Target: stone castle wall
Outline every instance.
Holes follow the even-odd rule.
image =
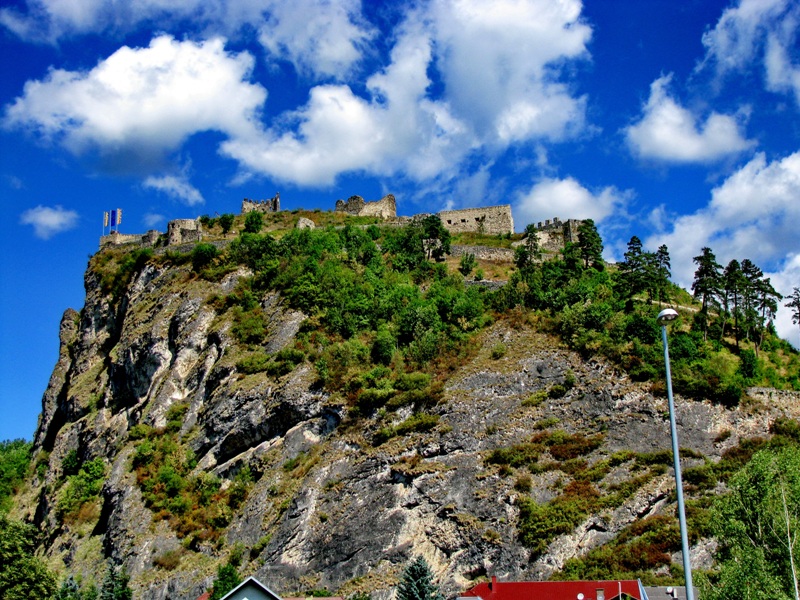
[[[168,245],[179,245],[185,243],[198,242],[202,240],[202,227],[199,220],[189,219],[179,219],[168,222],[167,239]]]
[[[511,206],[506,204],[497,206],[483,207],[446,211],[442,211],[438,214],[445,228],[452,233],[472,232],[493,235],[514,234],[514,227]]]
[[[347,201],[341,200],[337,200],[335,207],[335,212],[344,212],[351,215],[358,216],[372,216],[379,217],[383,219],[392,219],[396,217],[396,201],[394,195],[389,194],[377,201],[366,201],[360,196],[351,196]]]
[[[265,213],[278,212],[280,211],[280,194],[276,192],[276,195],[272,198],[264,200],[254,200],[246,198],[242,200],[241,210],[241,214],[245,214],[251,212],[261,212]]]
[[[582,221],[574,219],[569,219],[566,221],[562,221],[558,218],[536,223],[536,233],[539,240],[539,244],[543,251],[548,252],[560,252],[568,242],[578,243],[578,228]]]

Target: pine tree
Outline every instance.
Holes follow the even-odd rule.
[[[55,596],[55,600],[81,600],[81,596],[78,584],[71,575],[63,581],[61,586]]]
[[[643,250],[641,241],[637,236],[633,236],[628,243],[627,250],[624,255],[625,260],[619,265],[619,276],[618,280],[622,297],[628,299],[647,289],[647,258]]]
[[[432,573],[426,561],[422,556],[418,556],[405,569],[397,589],[397,600],[444,600],[444,597],[437,586],[433,582],[433,578]]]
[[[602,240],[592,219],[585,219],[578,227],[578,245],[580,249],[581,258],[584,260],[584,265],[587,269],[590,265],[595,266],[602,266],[602,252],[604,248]]]
[[[739,327],[741,298],[745,283],[741,271],[740,263],[735,259],[729,262],[724,271],[722,276],[724,292],[724,302],[726,314],[732,312],[734,319],[734,332],[736,344],[738,349],[740,336]],[[733,303],[732,311],[729,311],[729,303]],[[723,326],[723,335],[724,333],[724,324]]]
[[[800,325],[800,288],[794,286],[793,293],[788,297],[790,301],[783,306],[785,306],[792,309],[792,323]]]
[[[124,568],[117,570],[113,565],[109,564],[103,583],[100,590],[99,600],[132,600],[132,591],[128,585],[130,579]]]
[[[702,247],[700,255],[693,258],[693,260],[698,267],[694,275],[694,280],[692,284],[692,289],[695,299],[700,298],[702,303],[701,312],[703,316],[704,329],[703,330],[704,340],[707,340],[708,316],[708,310],[710,305],[720,293],[722,288],[722,283],[720,271],[722,266],[717,262],[715,255],[709,247]]]
[[[229,562],[224,565],[220,566],[217,573],[217,577],[214,582],[211,595],[209,600],[219,600],[243,581],[238,573],[236,566]]]
[[[659,302],[669,302],[669,282],[671,275],[671,262],[667,245],[662,244],[655,254],[656,279],[657,285],[657,294]]]

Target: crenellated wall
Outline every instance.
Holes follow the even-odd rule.
[[[563,221],[557,218],[536,223],[536,233],[539,240],[539,244],[542,249],[547,252],[559,252],[569,242],[578,243],[578,228],[583,220],[570,219]]]
[[[241,207],[241,214],[245,214],[251,212],[260,212],[267,213],[280,211],[280,194],[278,192],[273,198],[262,200],[243,199]]]

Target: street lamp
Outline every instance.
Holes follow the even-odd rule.
[[[662,338],[663,342],[670,424],[675,476],[683,561],[685,576],[686,596],[687,600],[694,600],[694,595],[691,570],[687,529],[684,506],[678,441],[671,378],[670,364],[667,340],[666,325],[678,317],[678,313],[674,309],[668,308],[663,310],[658,314],[657,319],[662,328]]]

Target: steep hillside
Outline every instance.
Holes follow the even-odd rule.
[[[285,237],[245,236],[189,253],[110,248],[92,258],[85,277],[86,301],[80,313],[68,309],[61,323],[61,353],[43,400],[43,411],[34,442],[33,475],[15,499],[11,516],[32,521],[44,532],[43,554],[54,571],[100,582],[108,560],[125,566],[138,599],[194,599],[211,586],[219,564],[240,553],[242,574],[253,574],[282,594],[305,594],[312,591],[389,593],[409,558],[422,553],[449,595],[484,577],[548,578],[625,532],[626,539],[656,538],[649,561],[625,571],[662,583],[680,581],[674,515],[669,428],[662,386],[631,380],[621,368],[598,355],[588,358],[566,347],[546,315],[520,306],[492,312],[489,288],[470,285],[409,252],[402,238],[386,232],[379,249],[361,229],[323,233],[286,233]],[[742,464],[784,418],[800,418],[798,392],[752,389],[736,407],[678,396],[677,413],[689,489],[694,564],[709,567],[714,545],[702,523],[703,510],[724,485],[725,475]],[[485,263],[483,268],[500,272],[512,266]],[[295,271],[294,255],[310,257]],[[333,288],[343,295],[320,300]]]

